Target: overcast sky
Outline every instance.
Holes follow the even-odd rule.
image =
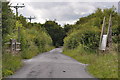
[[[109,2],[106,0],[105,0],[102,2],[96,1],[98,2],[94,2],[94,0],[91,2],[87,0],[81,1],[75,1],[77,2],[71,0],[71,1],[69,0],[65,2],[65,0],[61,1],[60,0],[56,1],[52,0],[50,1],[44,0],[44,2],[41,0],[28,0],[30,1],[24,0],[11,0],[9,1],[13,4],[11,5],[16,5],[18,2],[20,6],[23,2],[25,5],[25,7],[20,9],[19,10],[19,15],[21,14],[26,17],[32,16],[34,17],[35,15],[36,19],[32,20],[32,22],[38,22],[43,23],[47,20],[57,20],[55,21],[62,25],[67,24],[73,24],[81,17],[86,16],[92,13],[98,8],[102,8],[102,9],[106,8],[110,8],[114,5],[117,9],[118,4],[118,0],[111,0],[111,2]],[[15,13],[15,9],[13,8],[12,9]]]

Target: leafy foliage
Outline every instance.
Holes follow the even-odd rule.
[[[25,28],[21,29],[21,43],[24,43],[22,44],[21,44],[21,48],[23,52],[21,53],[23,54],[21,54],[23,58],[31,58],[33,56],[38,55],[36,54],[40,53],[50,50],[50,49],[52,45],[52,41],[48,34],[47,34],[43,31],[42,30],[38,31],[37,32],[38,29],[34,27],[30,29],[25,29],[27,30],[23,29]]]
[[[72,29],[71,26],[67,26],[67,27],[66,31],[68,32],[67,35],[64,40],[64,50],[63,54],[64,54],[73,58],[79,61],[80,62],[87,64],[90,64],[87,67],[88,70],[94,77],[99,78],[118,78],[118,57],[117,52],[119,48],[120,45],[118,44],[120,40],[119,36],[120,32],[120,25],[118,23],[120,15],[117,14],[114,7],[113,7],[109,9],[104,9],[102,12],[102,10],[98,8],[95,12],[96,13],[92,13],[92,14],[85,17],[80,18],[76,23],[77,24],[72,25]],[[99,52],[98,51],[99,39],[102,26],[102,21],[104,16],[106,16],[106,22],[108,22],[104,25],[108,26],[108,23],[110,14],[112,14],[112,36],[113,44],[114,48],[109,51],[105,52],[103,56],[101,52]],[[98,52],[99,53],[101,54],[99,56]],[[107,29],[106,30],[107,32]],[[117,45],[119,46],[116,46]]]
[[[48,33],[51,37],[53,41],[53,45],[57,47],[60,46],[64,45],[63,44],[63,40],[65,36],[65,33],[63,28],[54,21],[46,21],[46,23],[42,26],[44,26]]]
[[[22,66],[21,59],[20,55],[16,55],[12,56],[14,55],[10,53],[5,53],[1,56],[3,57],[2,60],[3,64],[2,65],[2,73],[3,77],[13,74],[16,69],[20,68],[21,64]]]
[[[2,4],[3,11],[2,16],[2,20],[3,26],[2,24],[3,38],[3,43],[2,41],[3,45],[3,74],[1,75],[6,76],[13,74],[15,70],[19,68],[22,64],[21,63],[21,59],[26,59],[31,58],[39,53],[41,53],[52,49],[53,48],[54,48],[52,44],[52,40],[51,38],[45,29],[46,28],[40,27],[43,26],[39,23],[28,23],[25,18],[21,15],[17,17],[16,18],[9,6],[9,2],[6,2]],[[10,53],[12,52],[6,52],[6,47],[10,47],[5,45],[6,42],[9,42],[10,39],[14,39],[18,40],[18,27],[20,27],[20,37],[21,49],[20,53],[16,54],[17,55]]]
[[[15,25],[15,18],[14,14],[13,14],[11,9],[10,8],[8,4],[10,3],[8,2],[3,2],[2,5],[2,28],[3,38],[4,42],[3,40],[4,43],[6,41],[5,37],[6,39],[6,36],[8,36],[13,33],[15,32],[13,32]],[[9,14],[8,15],[8,13],[9,13]]]
[[[117,37],[114,35],[118,35],[119,34],[118,29],[117,20],[119,16],[117,13],[116,11],[115,13],[115,8],[113,7],[109,9],[104,9],[103,11],[99,8],[95,11],[96,12],[92,14],[87,16],[88,17],[83,17],[79,19],[76,23],[77,24],[71,25],[73,26],[67,25],[65,25],[65,29],[68,33],[67,32],[67,37],[65,37],[64,42],[64,47],[67,49],[72,49],[76,48],[80,45],[83,45],[85,49],[86,49],[86,48],[91,50],[92,49],[94,50],[98,48],[99,44],[99,39],[102,26],[103,17],[106,16],[106,26],[108,26],[109,18],[110,14],[112,14],[112,25],[113,35],[112,33],[113,37],[113,41],[116,42],[118,41]],[[107,29],[106,30],[107,32]]]
[[[98,37],[99,32],[97,32],[97,28],[92,28],[90,29],[86,28],[88,29],[80,30],[76,31],[72,33],[67,37],[64,39],[65,45],[64,43],[65,48],[69,49],[73,49],[77,47],[82,44],[85,48],[87,48],[96,49],[98,46],[97,42],[98,44],[99,41],[99,35]]]

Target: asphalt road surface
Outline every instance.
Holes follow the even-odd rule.
[[[39,55],[32,58],[33,59],[24,60],[23,63],[24,61],[24,66],[22,68],[17,71],[16,72],[14,75],[8,77],[11,78],[94,78],[89,74],[87,73],[85,67],[88,65],[84,64],[83,64],[69,57],[64,55],[63,53],[62,55],[62,48],[56,48],[50,51]]]

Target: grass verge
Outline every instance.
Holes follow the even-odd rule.
[[[100,54],[98,55],[97,53],[88,51],[83,49],[80,47],[77,48],[72,50],[64,50],[63,53],[64,54],[73,58],[80,62],[85,64],[89,64],[89,66],[87,66],[87,68],[88,72],[92,74],[94,77],[99,78],[118,78],[118,57],[117,52],[112,52],[105,54],[106,55]]]
[[[12,56],[14,55],[10,53],[5,53],[1,56],[3,56],[2,59],[2,63],[3,61],[2,66],[2,76],[4,77],[10,75],[12,75],[15,71],[16,70],[22,66],[21,58],[20,55],[16,55]]]
[[[22,66],[22,61],[20,60],[25,59],[27,59],[32,58],[32,57],[37,55],[39,52],[38,48],[35,46],[31,46],[31,47],[24,50],[22,52],[15,55],[11,54],[13,53],[8,53],[4,52],[2,55],[2,77],[6,77],[10,75],[14,74],[14,72]],[[49,51],[55,47],[48,46],[46,49],[46,51]]]

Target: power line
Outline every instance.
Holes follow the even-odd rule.
[[[30,20],[30,24],[31,22],[31,20],[36,18],[34,17],[33,17],[29,16],[31,17],[27,17],[25,18]]]
[[[18,4],[18,2],[16,6],[9,6],[15,8],[16,12],[16,17],[18,17],[18,9],[21,8],[25,7],[24,3],[21,5]]]

